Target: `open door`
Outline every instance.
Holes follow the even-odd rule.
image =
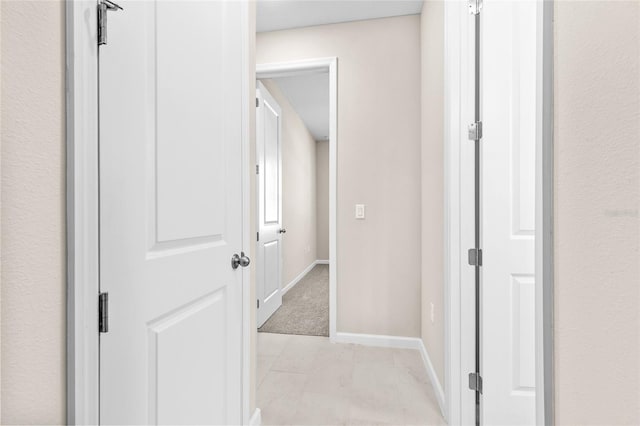
[[[100,340],[100,424],[239,424],[242,420],[242,276],[246,258],[232,264],[232,257],[242,251],[242,75],[242,5],[233,1],[135,1],[122,4],[124,10],[109,11],[107,43],[99,47],[100,141],[100,291],[108,302]]]
[[[282,116],[280,107],[262,83],[258,81],[257,86],[256,138],[257,150],[257,171],[258,221],[256,279],[258,301],[257,326],[261,327],[266,321],[282,304],[282,235],[286,232],[282,225],[282,177],[281,126]]]
[[[536,141],[540,139],[539,114],[541,78],[538,62],[541,40],[538,29],[541,9],[537,1],[512,1],[484,0],[482,12],[482,59],[481,84],[483,94],[481,104],[483,128],[481,156],[481,190],[482,212],[479,224],[482,238],[482,289],[479,296],[481,303],[481,331],[482,425],[536,425],[536,358],[535,319],[536,287],[543,283],[535,277],[536,193]]]

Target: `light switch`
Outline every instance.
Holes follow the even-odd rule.
[[[363,204],[356,204],[355,207],[355,218],[358,219],[365,219],[365,205]]]

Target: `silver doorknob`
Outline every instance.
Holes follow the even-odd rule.
[[[250,258],[246,256],[244,252],[240,252],[242,253],[240,255],[236,254],[233,255],[231,261],[232,269],[236,270],[239,266],[246,267],[250,264]]]
[[[282,234],[287,232],[285,228],[283,228],[279,230],[279,234],[280,233]]]

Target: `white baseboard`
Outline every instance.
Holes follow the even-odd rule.
[[[335,337],[332,338],[332,342],[339,343],[350,343],[371,346],[394,348],[411,349],[419,350],[422,343],[421,339],[412,337],[405,337],[381,335],[364,334],[354,333],[337,332]]]
[[[260,426],[261,424],[261,410],[257,407],[254,412],[249,421],[249,426]]]
[[[439,380],[422,339],[413,337],[406,337],[378,335],[337,332],[335,337],[330,340],[335,343],[346,343],[359,344],[369,346],[406,349],[414,349],[420,352],[426,371],[434,390],[442,414],[446,419],[446,405],[444,391],[442,386]]]
[[[307,267],[297,276],[281,290],[283,296],[292,288],[318,264],[327,264],[330,262],[327,260],[316,260]]]
[[[419,338],[420,344],[419,350],[420,352],[428,375],[432,385],[442,414],[445,419],[447,418],[446,409],[446,404],[444,391],[441,383],[438,378],[423,341]]]

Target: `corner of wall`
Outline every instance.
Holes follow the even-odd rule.
[[[421,184],[422,210],[421,218],[422,232],[422,256],[421,260],[422,274],[421,295],[422,339],[440,382],[444,381],[444,359],[445,355],[444,328],[444,226],[444,170],[443,166],[444,118],[444,2],[424,1],[421,17]]]

